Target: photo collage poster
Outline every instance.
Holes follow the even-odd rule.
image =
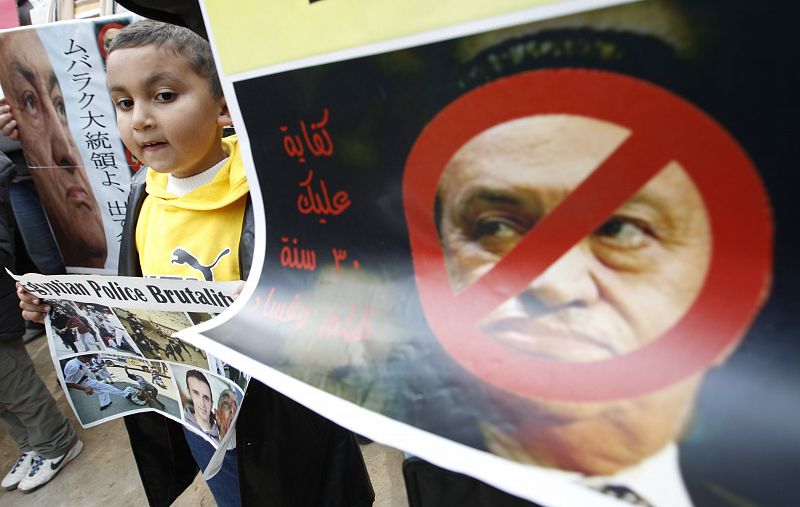
[[[230,305],[238,283],[213,283],[193,281],[69,275],[59,276],[26,275],[17,278],[28,291],[46,300],[52,308],[44,322],[56,370],[70,404],[83,427],[90,427],[127,415],[144,411],[156,411],[181,423],[217,447],[227,442],[226,437],[231,432],[250,377],[221,359],[174,336],[177,332],[210,319]]]

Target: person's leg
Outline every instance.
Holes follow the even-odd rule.
[[[149,397],[149,400],[153,402],[162,410],[166,410],[166,406],[158,399],[158,393],[157,389],[148,389],[147,393]]]
[[[218,506],[223,507],[241,507],[241,497],[239,489],[238,468],[236,450],[228,450],[225,454],[223,463],[218,473],[211,480],[206,481]],[[201,470],[205,470],[215,451],[214,447],[204,439],[184,427],[184,433],[192,454]]]
[[[89,387],[98,393],[102,393],[107,396],[110,395],[127,398],[130,396],[132,389],[121,390],[115,386],[106,384],[93,379],[86,379],[82,385]]]
[[[134,387],[129,387],[124,390],[122,390],[111,384],[103,383],[93,379],[88,379],[81,385],[88,386],[98,393],[101,407],[107,407],[111,402],[110,395],[126,398],[132,403],[139,406],[145,405],[145,402],[134,396],[138,391]]]
[[[20,453],[15,463],[2,479],[0,485],[3,489],[10,490],[15,489],[24,476],[29,472],[35,453],[29,443],[25,426],[14,413],[7,410],[4,404],[0,403],[0,421],[9,435],[15,442]],[[4,390],[8,383],[5,378],[5,374],[16,367],[12,359],[0,355],[0,400],[5,399]]]
[[[62,338],[62,343],[69,348],[75,353],[79,353],[76,345],[74,341],[66,340]]]
[[[88,342],[90,344],[91,350],[101,350],[101,348],[98,343],[97,338],[90,332],[85,333],[85,338]]]
[[[110,396],[107,392],[98,392],[98,399],[100,404],[100,408],[102,409],[106,407],[111,403]]]
[[[14,365],[11,369],[4,369],[0,383],[3,387],[0,391],[0,404],[16,416],[25,429],[28,445],[39,454],[49,459],[62,455],[76,442],[77,436],[67,420],[58,408],[46,387],[35,371],[33,364],[20,340],[9,343],[0,343],[1,354]]]
[[[29,443],[27,432],[25,426],[13,412],[6,410],[4,406],[0,405],[0,421],[10,437],[14,440],[20,453],[25,453],[33,450]],[[6,364],[0,359],[0,368]]]
[[[88,333],[83,333],[77,332],[78,336],[86,352],[91,350],[87,342]]]

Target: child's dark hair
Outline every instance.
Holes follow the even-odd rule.
[[[212,95],[216,98],[223,96],[211,48],[207,41],[187,28],[151,20],[141,20],[127,26],[114,38],[109,47],[108,52],[109,57],[116,49],[137,48],[152,45],[168,50],[186,59],[194,71],[208,80]]]

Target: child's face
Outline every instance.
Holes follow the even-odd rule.
[[[226,156],[221,143],[221,126],[230,123],[224,97],[214,98],[207,80],[193,70],[184,58],[170,51],[151,45],[143,47],[119,49],[112,53],[107,60],[107,75],[109,90],[116,109],[118,127],[124,144],[142,162],[156,171],[182,177],[193,176],[211,167]]]

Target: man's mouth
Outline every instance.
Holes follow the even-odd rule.
[[[80,204],[91,205],[91,200],[87,191],[82,187],[78,185],[74,185],[67,188],[65,195],[66,199],[69,200],[76,201]]]
[[[618,354],[611,341],[563,326],[556,326],[538,322],[534,319],[519,317],[507,317],[494,320],[490,320],[480,325],[481,330],[500,343],[525,353],[547,359],[570,362],[587,362],[608,359]]]
[[[67,189],[66,194],[67,198],[77,198],[87,196],[89,195],[83,187],[77,185],[73,185]]]

